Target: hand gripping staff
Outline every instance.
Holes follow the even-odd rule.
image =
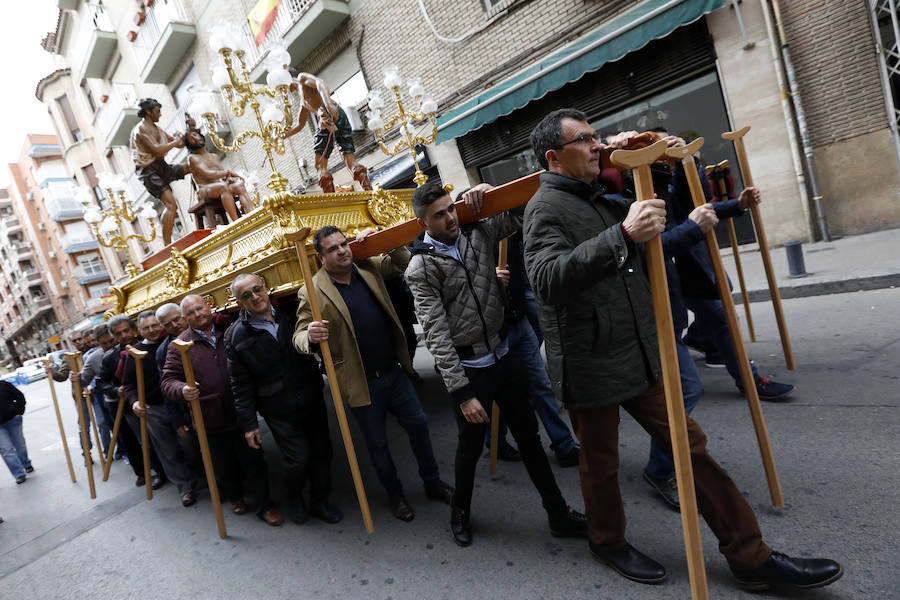
[[[146,499],[151,501],[153,497],[150,466],[150,444],[146,414],[140,416],[140,425],[143,465],[146,489]],[[125,348],[135,361],[136,377],[136,383],[138,391],[138,400],[140,408],[145,412],[146,409],[143,364],[142,359],[147,355],[147,351],[141,351],[129,345]]]
[[[202,459],[218,528],[220,538],[225,539],[227,535],[219,492],[217,486],[206,433],[199,398],[190,401],[191,411],[201,450]],[[186,386],[197,387],[189,351],[195,342],[176,339],[170,343],[180,352],[184,371]]]
[[[73,483],[77,482],[68,446],[64,428],[59,407],[50,365],[50,359],[46,357],[43,361],[45,365],[45,369],[47,373],[52,399],[56,415],[62,443],[70,476]]]
[[[781,300],[770,255],[764,226],[758,206],[752,204],[751,209],[754,226],[766,274],[769,289],[784,353],[786,365],[789,370],[795,370],[796,366],[782,308]],[[744,185],[749,187],[754,185],[744,145],[743,138],[750,129],[749,125],[737,131],[725,132],[721,134],[723,139],[733,141]]]
[[[117,409],[111,436],[111,440],[103,466],[103,482],[108,480],[110,470],[113,459],[123,415],[125,399],[124,391],[120,390],[118,393],[118,402]]]
[[[742,301],[746,318],[746,322],[750,341],[755,343],[756,339],[749,299],[746,289],[737,236],[733,219],[728,219],[726,223],[732,251],[735,269],[737,274]],[[724,160],[714,166],[707,166],[706,170],[709,177],[718,188],[718,195],[723,201],[728,199],[727,188],[724,169],[728,167],[728,160]]]
[[[85,419],[86,417],[85,410],[82,404],[84,401],[82,394],[82,388],[80,378],[76,378],[72,384],[73,394],[75,401],[79,419],[83,452],[84,459],[89,481],[90,495],[91,499],[96,499],[96,492],[92,467],[92,458],[90,448],[90,440]],[[69,363],[70,372],[79,372],[79,370],[81,352],[66,352],[65,356]]]
[[[681,515],[693,600],[708,599],[708,591],[699,526],[698,513],[681,385],[663,252],[660,236],[656,235],[645,244],[648,271],[650,279],[671,439],[676,477],[681,506]],[[636,195],[639,202],[653,198],[653,188],[650,165],[664,155],[667,144],[663,140],[643,149],[637,150],[616,150],[611,156],[611,161],[618,169],[633,169]]]
[[[741,333],[736,311],[714,232],[710,229],[705,236],[706,245],[714,269],[717,288],[721,299],[738,362],[745,391],[758,442],[769,487],[772,502],[775,507],[784,507],[784,502],[765,422],[749,360]],[[668,157],[681,160],[695,207],[703,206],[706,201],[692,156],[703,146],[704,140],[701,136],[686,146],[671,148],[665,152]]]
[[[490,468],[490,475],[495,477],[497,470],[497,466],[499,442],[499,431],[500,411],[498,403],[494,401],[492,406],[491,419]],[[502,270],[507,269],[508,239],[505,238],[499,242],[498,253],[498,267]]]
[[[371,514],[364,486],[358,465],[357,457],[348,424],[344,408],[338,380],[335,373],[333,360],[328,341],[324,340],[319,345],[326,371],[337,418],[345,448],[366,531],[371,534],[374,530]],[[321,321],[322,317],[312,273],[305,247],[306,241],[311,232],[310,227],[305,227],[297,231],[286,234],[284,238],[295,244],[297,255],[305,285],[312,315],[313,321]]]

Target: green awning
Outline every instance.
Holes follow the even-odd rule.
[[[463,135],[522,107],[527,103],[582,77],[585,73],[596,70],[608,62],[617,60],[655,39],[666,36],[682,25],[693,22],[707,13],[723,6],[726,0],[647,0],[518,73],[438,118],[438,143]]]

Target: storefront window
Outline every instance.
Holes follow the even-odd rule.
[[[727,159],[731,167],[736,190],[741,190],[742,184],[732,143],[721,138],[721,133],[731,129],[716,72],[711,72],[657,94],[645,98],[624,108],[592,120],[591,124],[598,132],[613,133],[630,130],[645,131],[662,126],[669,133],[691,141],[700,136],[705,137],[705,144],[701,151],[701,160],[710,166]],[[531,149],[527,148],[514,154],[484,166],[480,170],[483,181],[498,185],[539,170],[539,165]],[[751,242],[755,240],[749,214],[734,220],[740,243]],[[720,233],[720,243],[727,243],[727,231],[723,226]]]

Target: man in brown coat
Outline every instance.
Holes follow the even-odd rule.
[[[267,468],[262,449],[248,447],[238,423],[227,368],[224,337],[224,330],[215,325],[210,305],[200,295],[190,294],[181,301],[181,310],[190,325],[176,339],[195,342],[189,352],[196,379],[196,387],[187,386],[181,355],[175,344],[169,344],[161,381],[162,392],[170,402],[199,401],[205,426],[217,484],[223,498],[231,501],[232,513],[243,514],[247,510],[242,491],[242,479],[247,480],[247,488],[256,506],[258,516],[269,525],[278,526],[284,520],[270,497]]]
[[[313,353],[318,343],[328,340],[341,390],[366,440],[370,457],[380,482],[388,493],[391,509],[396,518],[410,522],[414,517],[414,511],[405,498],[389,448],[385,425],[387,413],[392,413],[406,431],[424,483],[426,496],[449,504],[454,489],[439,479],[439,469],[433,453],[426,416],[408,376],[412,368],[401,324],[385,287],[384,278],[402,274],[411,258],[406,247],[397,248],[386,255],[362,260],[354,264],[352,253],[345,237],[337,227],[325,226],[314,234],[313,243],[323,267],[313,278],[324,321],[313,321],[306,287],[301,288],[296,330],[292,341],[300,353]],[[366,230],[356,236],[360,241],[374,231]]]

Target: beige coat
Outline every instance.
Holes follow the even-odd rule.
[[[325,269],[320,269],[313,278],[323,319],[329,322],[329,345],[334,362],[336,375],[344,401],[352,407],[370,405],[369,389],[349,310]],[[398,276],[404,272],[410,260],[410,253],[404,246],[385,255],[359,261],[356,265],[363,280],[370,288],[390,318],[393,326],[393,342],[396,356],[406,372],[413,372],[402,327],[384,285],[384,277]],[[307,328],[313,320],[305,286],[298,291],[299,302],[296,327],[293,338],[294,347],[301,353],[310,354],[316,350],[315,345],[311,348]]]

